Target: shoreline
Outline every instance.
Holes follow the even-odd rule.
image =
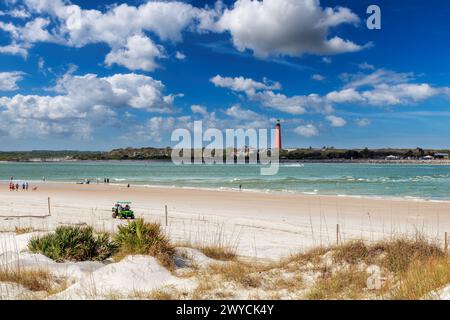
[[[297,163],[320,164],[394,164],[431,165],[450,165],[450,159],[435,159],[431,160],[409,159],[390,160],[382,159],[356,159],[352,160],[348,159],[326,159],[322,160],[318,159],[280,159],[279,164],[293,164]],[[95,163],[108,162],[117,162],[121,163],[125,162],[134,163],[132,162],[141,163],[147,162],[154,163],[173,163],[170,159],[110,159],[97,160],[93,159],[87,160],[80,159],[62,160],[52,160],[25,160],[19,161],[1,160],[0,163],[11,164],[17,163],[19,164],[30,163],[47,164],[62,163],[66,164],[73,163],[87,163],[91,162]],[[229,165],[240,164],[238,163],[225,163],[221,164],[215,164],[218,165]],[[261,165],[259,164],[251,164],[254,165]],[[189,163],[185,164],[189,166]]]
[[[450,203],[450,199],[439,199],[419,197],[409,196],[394,196],[372,195],[340,194],[326,194],[318,192],[310,192],[291,190],[280,190],[258,189],[244,189],[223,187],[213,188],[189,186],[161,185],[156,185],[129,182],[131,187],[154,189],[181,190],[208,191],[242,193],[249,193],[265,195],[290,195],[294,196],[298,195],[307,196],[316,196],[334,198],[333,197],[375,200],[396,201],[403,201],[439,203]],[[76,185],[80,186],[84,185],[89,186],[93,185],[116,186],[126,188],[129,183],[112,183],[106,184],[103,182],[97,183],[92,181],[90,184],[78,183],[75,181],[64,181],[48,180],[44,181],[40,180],[23,180],[19,179],[16,181],[27,181],[35,185],[46,185],[53,184]],[[10,180],[0,180],[0,186],[6,186]]]

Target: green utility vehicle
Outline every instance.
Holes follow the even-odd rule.
[[[116,218],[123,219],[133,219],[135,218],[134,211],[132,211],[130,207],[131,203],[132,202],[126,201],[117,201],[114,207],[112,207],[112,216],[115,220]]]

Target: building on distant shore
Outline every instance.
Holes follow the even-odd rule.
[[[434,160],[434,157],[430,155],[426,155],[428,156],[425,156],[421,159],[426,160]]]
[[[400,158],[398,156],[392,155],[390,155],[386,157],[385,160],[399,160]]]
[[[449,159],[449,154],[447,153],[435,153],[434,156],[435,159]]]

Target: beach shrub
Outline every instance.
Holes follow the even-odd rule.
[[[407,271],[410,266],[413,262],[417,263],[422,263],[434,258],[439,258],[444,256],[444,252],[437,243],[428,239],[422,235],[418,235],[413,238],[402,237],[388,241],[382,241],[375,244],[373,246],[383,250],[386,255],[383,260],[382,265],[392,272],[397,273],[401,273]]]
[[[165,234],[161,231],[160,224],[146,222],[141,218],[118,227],[118,231],[115,236],[115,241],[119,247],[118,258],[133,254],[140,254],[151,255],[155,257],[165,266],[169,267],[173,266],[173,262],[174,248]]]
[[[368,264],[374,263],[379,256],[385,251],[386,247],[385,245],[378,243],[374,245],[368,244],[361,240],[355,240],[336,246],[333,251],[333,258],[337,261],[341,262],[343,261],[350,264],[356,264],[362,261]]]
[[[117,247],[115,243],[111,241],[109,235],[105,234],[94,235],[92,227],[66,226],[56,228],[54,233],[48,234],[40,237],[38,236],[31,238],[28,244],[29,250],[35,253],[40,253],[58,262],[67,261],[88,261],[86,260],[102,261],[108,258],[117,251]]]

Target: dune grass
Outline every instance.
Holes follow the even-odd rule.
[[[392,272],[399,273],[407,271],[413,263],[418,264],[425,264],[429,259],[441,258],[445,256],[444,252],[438,244],[429,240],[422,236],[418,236],[411,239],[405,238],[401,238],[391,241],[384,241],[379,244],[384,250],[386,256],[383,260],[382,265]]]
[[[432,258],[439,258],[444,256],[444,252],[437,243],[429,240],[420,234],[414,237],[401,237],[391,240],[385,240],[376,242],[372,244],[367,244],[360,240],[347,243],[333,248],[335,261],[343,261],[352,264],[362,261],[368,264],[375,263],[378,259],[382,266],[394,273],[405,272],[413,262],[424,262]]]
[[[398,285],[392,291],[390,297],[392,299],[410,300],[419,299],[438,299],[440,298],[436,293],[432,294],[431,293],[450,283],[450,259],[447,257],[442,257],[438,258],[432,258],[423,263],[413,262],[407,271],[402,274]]]
[[[14,232],[18,235],[30,233],[35,231],[35,229],[31,227],[17,227],[16,225]]]
[[[127,223],[129,224],[118,227],[118,232],[114,235],[114,240],[119,249],[116,255],[116,259],[120,259],[128,255],[137,254],[151,255],[157,258],[161,264],[169,268],[173,267],[173,256],[175,251],[169,240],[161,229],[160,224],[146,222],[142,219],[138,219]]]
[[[199,247],[199,250],[208,257],[216,260],[225,261],[231,261],[236,259],[237,258],[236,251],[235,249],[224,246],[214,246],[210,245],[212,246],[205,246]]]
[[[331,275],[326,275],[319,279],[306,296],[307,299],[319,300],[330,299],[334,300],[339,299],[360,299],[363,295],[363,291],[366,287],[366,282],[368,275],[366,272],[359,271],[350,269],[351,270],[343,270]]]
[[[51,292],[54,287],[55,280],[52,275],[48,271],[44,270],[14,269],[15,270],[5,269],[0,269],[0,282],[12,282],[21,285],[27,289],[35,292],[40,291]]]
[[[247,263],[239,261],[234,261],[221,264],[213,264],[209,266],[209,271],[211,274],[218,275],[224,280],[238,283],[243,286],[247,288],[256,288],[261,286],[261,279],[252,273],[256,272],[261,269],[261,266],[257,266]]]
[[[356,299],[371,296],[367,294],[366,282],[369,275],[363,270],[355,270],[355,266],[360,263],[367,265],[378,265],[385,280],[382,286],[374,293],[378,298],[393,299],[421,299],[428,293],[441,287],[450,282],[450,261],[438,244],[420,235],[413,237],[400,237],[395,239],[379,241],[371,244],[367,244],[360,240],[351,242],[327,249],[333,252],[333,264],[344,263],[350,265],[350,269],[339,271],[333,274],[325,272],[306,297],[313,299]]]
[[[93,227],[67,226],[63,226],[56,229],[54,233],[49,234],[42,236],[38,236],[31,238],[28,244],[29,250],[34,253],[40,253],[58,262],[69,261],[102,261],[112,256],[117,250],[116,244],[110,240],[110,236],[107,234],[94,235]]]

